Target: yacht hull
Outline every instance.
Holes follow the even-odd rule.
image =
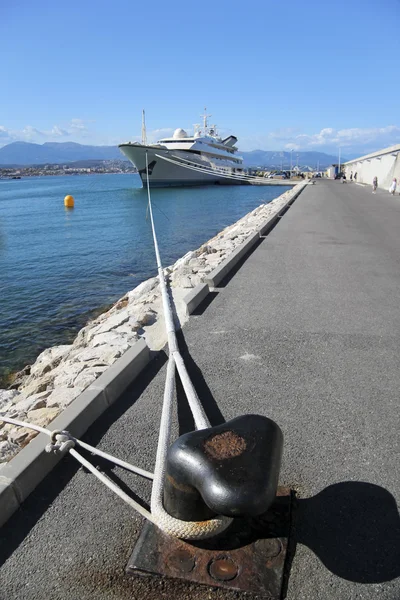
[[[171,151],[157,147],[152,147],[135,144],[121,144],[119,147],[122,152],[138,170],[144,187],[147,186],[146,165],[146,153],[149,170],[149,182],[152,188],[157,187],[186,186],[212,185],[216,184],[223,185],[242,185],[248,182],[231,178],[229,171],[225,176],[220,173],[208,173],[216,167],[202,156],[180,150]],[[180,162],[190,166],[182,166]]]

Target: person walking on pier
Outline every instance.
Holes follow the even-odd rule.
[[[357,172],[355,172],[354,175],[354,182],[358,181],[357,180]]]
[[[354,181],[353,180],[353,173],[351,170],[350,177],[350,182]]]
[[[373,179],[372,188],[373,186],[372,193],[376,193],[376,192],[378,185],[378,179],[376,175]]]
[[[389,189],[389,193],[392,193],[390,194],[395,195],[396,190],[397,186],[397,180],[398,179],[394,178],[391,185]]]

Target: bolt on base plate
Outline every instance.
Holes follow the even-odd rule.
[[[148,522],[144,527],[127,565],[127,573],[135,575],[158,575],[170,578],[177,578],[209,586],[215,586],[233,590],[256,593],[272,600],[279,600],[283,597],[289,568],[287,554],[291,520],[292,495],[288,488],[278,488],[276,500],[266,513],[256,518],[236,518],[227,531],[212,539],[195,542],[188,542],[165,535],[156,527]]]

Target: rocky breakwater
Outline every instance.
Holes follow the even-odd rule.
[[[80,331],[72,344],[53,347],[41,353],[33,365],[25,367],[16,377],[9,389],[0,391],[0,415],[27,421],[45,427],[87,387],[141,337],[145,337],[147,343],[151,350],[160,350],[166,342],[161,296],[157,277],[145,281],[116,302],[111,309],[90,322]],[[189,252],[165,270],[175,302],[178,324],[182,325],[187,318],[183,299],[190,289],[195,287],[250,235],[256,231],[267,218],[277,213],[298,190],[298,185],[267,204],[263,204],[220,233],[196,250]],[[37,434],[31,430],[0,422],[0,464],[8,461]]]

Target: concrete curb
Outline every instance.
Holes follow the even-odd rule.
[[[144,339],[140,339],[137,343],[128,350],[79,396],[55,419],[47,427],[52,430],[58,429],[67,430],[75,437],[80,437],[107,408],[116,401],[123,392],[134,380],[148,363],[150,359],[150,351]],[[40,482],[55,466],[63,456],[45,452],[45,447],[49,440],[48,436],[44,434],[39,434],[9,462],[0,470],[0,527],[5,523]]]
[[[276,214],[271,216],[261,225],[256,232],[250,236],[239,246],[215,269],[205,278],[205,283],[211,288],[215,288],[228,274],[236,265],[249,251],[259,240],[261,236],[271,229],[274,224],[278,221],[282,212],[287,210],[294,201],[307,185],[305,182],[301,188],[294,193],[289,199],[284,206],[279,209]]]
[[[186,312],[188,316],[198,307],[201,302],[205,299],[209,292],[209,287],[207,283],[200,283],[184,297],[183,301],[186,305]]]
[[[249,250],[259,241],[259,232],[257,231],[251,235],[239,246],[213,271],[209,274],[205,280],[205,282],[210,287],[217,287],[218,285],[223,279]]]

